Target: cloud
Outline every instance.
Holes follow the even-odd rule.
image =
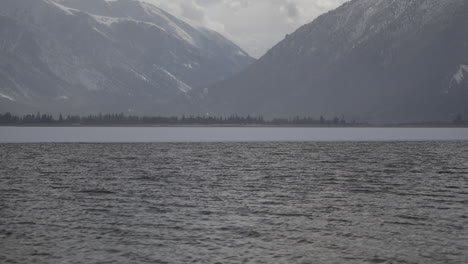
[[[144,0],[155,4],[165,10],[192,23],[210,28],[219,32],[233,41],[252,55],[252,56],[259,57],[278,42],[283,39],[285,35],[294,31],[302,25],[310,22],[319,15],[332,9],[349,0]]]
[[[205,14],[202,8],[194,4],[194,3],[190,1],[186,1],[182,3],[180,3],[180,5],[182,13],[181,15],[185,18],[190,20],[199,22],[203,22],[205,18]]]
[[[296,4],[291,2],[285,4],[284,9],[286,10],[286,14],[287,14],[289,18],[295,18],[299,16],[299,10]]]

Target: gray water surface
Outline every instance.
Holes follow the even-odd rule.
[[[429,141],[452,140],[468,140],[468,128],[323,128],[267,127],[0,127],[0,143],[57,142],[94,142],[98,143],[109,142],[236,142],[262,142],[273,141],[277,142],[318,141]]]
[[[0,263],[468,263],[468,142],[403,142],[271,143],[86,144],[0,144]]]

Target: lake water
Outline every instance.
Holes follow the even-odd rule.
[[[468,141],[434,142],[273,142],[86,144],[0,144],[0,263],[468,263]],[[34,140],[90,140],[72,135],[56,138],[51,135],[41,135]],[[320,139],[349,139],[349,135],[331,129],[330,135],[320,135]],[[295,140],[305,140],[311,135],[301,133],[317,131],[300,129]],[[135,137],[108,135],[109,140],[129,140]],[[429,134],[435,138],[447,139],[447,129],[441,134]],[[154,129],[142,129],[150,138],[154,141]],[[219,140],[199,134],[197,140]],[[371,139],[381,139],[383,130],[379,130]],[[15,141],[3,133],[1,141]],[[29,137],[16,135],[15,140],[23,141]],[[461,130],[456,130],[451,136],[459,138]],[[180,136],[168,137],[164,140],[173,140]],[[272,139],[268,134],[260,140]],[[238,139],[237,134],[229,139]]]
[[[424,141],[457,140],[468,140],[468,128],[288,128],[251,127],[152,127],[0,127],[0,143],[13,142],[19,143],[34,142],[159,142],[256,142],[274,141],[278,142],[305,141]]]

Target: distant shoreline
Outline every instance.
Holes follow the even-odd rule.
[[[177,125],[166,125],[168,124],[161,125],[153,124],[155,125],[147,124],[137,125],[133,124],[129,125],[121,124],[109,125],[67,124],[61,125],[53,124],[49,125],[45,124],[0,124],[0,127],[40,127],[61,128],[59,127],[68,128],[76,128],[80,127],[87,128],[151,128],[201,128],[468,128],[468,124],[463,124],[457,125],[453,124],[402,124],[372,125],[368,124],[362,125],[251,125],[253,124],[245,125],[231,125],[215,124],[205,125],[201,124],[185,125],[175,124]]]
[[[232,128],[236,127],[241,128],[245,127],[254,128],[324,128],[436,128],[468,128],[468,120],[464,120],[461,115],[452,121],[445,120],[434,121],[389,123],[379,122],[362,122],[354,120],[348,122],[344,116],[340,117],[328,118],[321,116],[319,118],[298,116],[286,118],[278,118],[266,119],[262,116],[240,116],[236,115],[224,116],[157,116],[139,116],[125,115],[124,113],[116,114],[103,114],[83,116],[75,115],[71,115],[63,116],[61,113],[57,118],[50,114],[40,114],[40,112],[18,116],[8,112],[4,114],[0,114],[0,126],[23,127],[208,127],[228,127]]]

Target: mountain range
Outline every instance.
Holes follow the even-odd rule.
[[[225,81],[198,89],[197,93],[203,107],[200,111],[215,114],[226,114],[235,113],[243,115],[286,116],[298,115],[313,116],[344,116],[349,119],[383,122],[419,122],[439,120],[450,120],[458,114],[468,115],[468,1],[461,0],[353,0],[323,15],[289,35],[246,70]]]
[[[352,0],[312,21],[290,34],[256,61],[240,48],[216,32],[185,22],[150,4],[135,0],[2,0],[0,12],[0,111],[27,112],[99,113],[120,112],[140,114],[155,114],[252,115],[269,117],[307,116],[344,117],[348,120],[379,122],[419,122],[452,120],[459,115],[468,116],[468,1],[461,0]]]
[[[33,111],[75,113],[124,112],[140,114],[147,113],[167,113],[182,110],[193,87],[219,81],[242,70],[254,61],[246,52],[216,32],[189,24],[150,4],[134,0],[107,1],[103,0],[2,0],[0,11],[0,111],[29,112]]]

